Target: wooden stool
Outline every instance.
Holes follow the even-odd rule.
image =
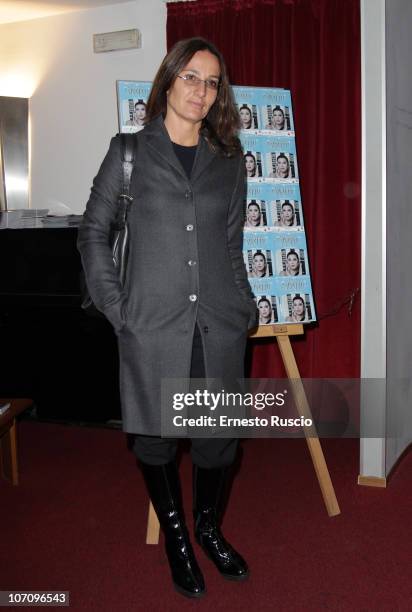
[[[31,399],[22,399],[0,398],[0,405],[10,403],[10,406],[6,412],[0,416],[0,463],[2,476],[8,480],[14,485],[18,486],[18,467],[17,450],[16,427],[16,417],[34,403]]]

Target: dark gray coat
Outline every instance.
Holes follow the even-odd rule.
[[[245,183],[243,157],[225,158],[211,151],[204,139],[200,139],[190,181],[176,156],[161,115],[137,134],[137,156],[131,183],[131,194],[134,198],[129,214],[130,248],[125,286],[121,287],[114,269],[108,244],[109,229],[116,216],[118,195],[121,191],[122,171],[119,135],[113,138],[108,152],[95,179],[79,233],[78,243],[90,293],[96,305],[112,324],[118,336],[123,427],[126,432],[160,436],[160,391],[162,378],[189,378],[193,332],[197,320],[202,334],[206,377],[230,379],[243,376],[245,348],[248,330],[256,325],[256,308],[249,285],[242,256],[242,233]]]

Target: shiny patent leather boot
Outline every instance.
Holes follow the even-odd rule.
[[[230,468],[226,467],[220,468],[205,469],[193,465],[193,479],[195,536],[197,541],[207,555],[215,565],[225,579],[240,581],[245,580],[249,574],[247,563],[242,557],[226,540],[221,532],[219,525],[221,516],[224,496]]]
[[[164,465],[150,465],[140,462],[143,474],[152,503],[158,517],[160,525],[165,535],[165,547],[175,589],[184,596],[195,598],[201,597],[205,592],[205,586],[204,579],[196,560],[184,519],[181,496],[180,483],[176,464],[174,461]]]

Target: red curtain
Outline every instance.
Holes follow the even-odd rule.
[[[284,88],[291,89],[293,104],[301,191],[313,288],[319,323],[305,328],[305,337],[292,337],[292,344],[302,377],[358,377],[360,368],[360,303],[358,290],[360,286],[361,197],[361,101],[360,78],[360,0],[197,0],[168,4],[167,29],[168,48],[182,38],[200,35],[214,42],[224,55],[233,84]],[[282,375],[283,369],[277,349],[273,350],[273,340],[253,340],[251,376],[271,377]]]

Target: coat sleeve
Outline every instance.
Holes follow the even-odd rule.
[[[95,305],[107,318],[118,332],[125,323],[125,295],[113,263],[112,254],[109,241],[111,226],[116,219],[118,198],[122,188],[122,167],[120,143],[120,135],[112,138],[109,149],[94,180],[90,195],[78,234],[77,247],[80,252],[89,292]]]
[[[227,226],[227,230],[228,248],[232,264],[236,284],[249,307],[250,311],[250,316],[248,326],[248,330],[258,325],[258,312],[248,280],[242,253],[243,237],[243,225],[244,209],[245,189],[246,185],[245,181],[243,156],[239,156],[239,162],[236,183],[233,193],[228,213]]]

